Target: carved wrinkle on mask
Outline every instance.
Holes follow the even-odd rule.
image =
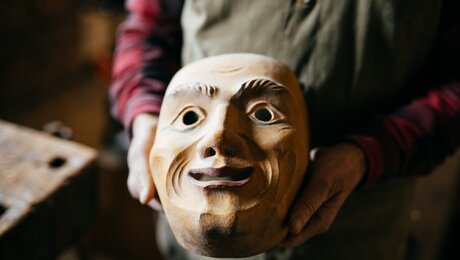
[[[189,159],[193,157],[189,156],[196,150],[196,145],[199,140],[197,140],[176,155],[170,164],[170,166],[167,171],[166,181],[168,186],[172,187],[172,189],[167,189],[168,196],[173,199],[173,203],[179,207],[184,206],[181,202],[183,200],[193,202],[188,193],[184,190],[185,186],[186,188],[188,167],[189,167],[191,160]]]

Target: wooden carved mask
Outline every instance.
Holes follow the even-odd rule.
[[[252,54],[227,54],[204,59],[186,66],[176,74],[169,85],[162,105],[155,143],[150,158],[152,173],[165,212],[176,239],[185,248],[199,254],[216,257],[242,257],[261,253],[277,245],[287,234],[285,219],[288,210],[299,188],[308,164],[308,129],[305,102],[296,77],[287,66],[271,58]]]

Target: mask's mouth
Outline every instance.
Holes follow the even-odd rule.
[[[254,167],[237,168],[225,166],[220,168],[205,168],[193,169],[189,170],[188,174],[190,178],[194,184],[203,187],[208,187],[213,186],[220,187],[227,186],[231,187],[236,186],[240,186],[248,182],[252,174]]]

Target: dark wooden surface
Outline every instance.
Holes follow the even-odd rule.
[[[96,155],[94,150],[76,143],[56,138],[47,134],[5,122],[0,120],[0,259],[48,259],[53,258],[62,250],[73,243],[77,243],[80,236],[89,226],[94,219],[97,211],[97,178],[94,166]]]

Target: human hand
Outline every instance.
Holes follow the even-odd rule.
[[[311,161],[307,183],[300,192],[288,215],[288,221],[289,233],[283,243],[284,247],[294,247],[319,234],[326,232],[330,227],[342,205],[349,195],[356,187],[364,176],[366,169],[365,155],[360,148],[351,143],[341,143],[335,146],[318,148],[312,151],[310,155]]]
[[[127,183],[128,189],[132,197],[136,198],[143,204],[145,204],[158,211],[163,211],[161,204],[157,195],[149,165],[149,154],[154,142],[158,120],[158,116],[144,113],[136,116],[133,122],[132,129],[132,138],[128,152],[128,161],[129,173]]]

